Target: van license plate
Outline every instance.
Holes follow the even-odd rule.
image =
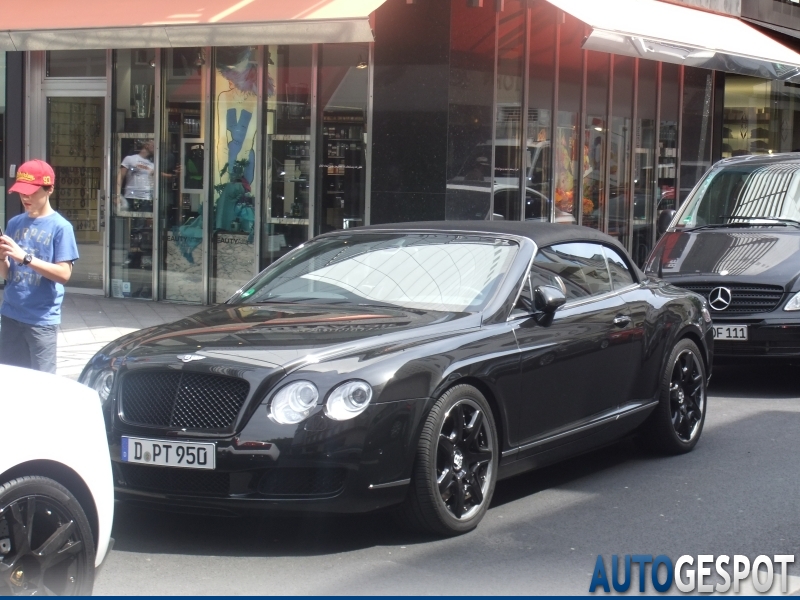
[[[713,335],[716,340],[733,341],[748,341],[748,327],[745,325],[721,325],[719,326],[713,326]]]
[[[215,443],[192,443],[169,440],[158,440],[128,437],[124,436],[121,439],[121,460],[124,462],[183,468],[204,469],[215,470]]]

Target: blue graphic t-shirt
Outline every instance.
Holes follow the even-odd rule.
[[[61,322],[61,308],[64,292],[64,286],[38,274],[29,266],[20,266],[13,259],[9,259],[10,267],[0,314],[30,325],[55,325]],[[12,238],[26,252],[41,260],[53,263],[75,261],[79,257],[72,224],[55,212],[45,217],[31,218],[25,213],[14,217],[9,221],[5,234]]]

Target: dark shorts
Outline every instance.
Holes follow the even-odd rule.
[[[6,316],[2,316],[0,320],[0,363],[8,365],[29,368],[50,373],[56,373],[57,341],[57,325],[34,326],[14,320]]]

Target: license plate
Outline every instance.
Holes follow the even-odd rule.
[[[146,464],[150,465],[211,470],[215,469],[215,443],[195,443],[127,437],[123,436],[121,440],[121,460],[125,462]]]
[[[745,325],[719,325],[712,328],[715,340],[736,341],[748,341],[748,327]]]

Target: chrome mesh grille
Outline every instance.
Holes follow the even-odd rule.
[[[249,382],[237,378],[211,374],[166,370],[148,371],[127,373],[121,380],[120,393],[120,414],[123,420],[129,423],[150,426],[187,428],[192,429],[226,429],[232,426],[249,392]]]
[[[679,287],[698,293],[708,300],[710,292],[717,287],[726,287],[731,291],[732,300],[730,306],[723,311],[717,311],[710,307],[712,312],[721,315],[735,313],[754,313],[769,312],[775,309],[780,303],[784,293],[783,287],[770,285],[752,285],[726,284],[722,286],[718,284],[701,284],[679,283]]]

